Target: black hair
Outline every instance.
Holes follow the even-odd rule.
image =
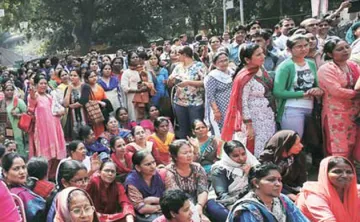
[[[223,147],[224,151],[228,156],[233,152],[235,148],[241,148],[245,150],[245,147],[240,141],[236,140],[233,140],[225,142]]]
[[[178,213],[180,209],[181,208],[182,208],[187,200],[189,200],[189,196],[183,191],[179,189],[172,189],[174,190],[169,190],[165,191],[163,195],[160,199],[160,204],[163,215],[164,213],[165,218],[169,220],[173,218],[172,217],[171,212]]]
[[[195,130],[196,126],[197,123],[201,123],[205,125],[205,127],[208,127],[204,120],[200,119],[196,119],[192,122],[191,127],[192,128],[190,129]]]
[[[180,149],[183,145],[187,145],[190,146],[189,142],[187,140],[183,139],[178,139],[180,140],[176,140],[172,142],[169,146],[169,151],[172,159],[175,164],[176,162],[177,156]]]
[[[148,60],[148,54],[144,51],[142,51],[138,53],[139,59],[146,60]]]
[[[115,118],[119,121],[120,121],[119,116],[121,110],[126,111],[128,114],[128,112],[127,108],[123,107],[120,107],[116,109],[115,114]]]
[[[147,150],[138,150],[140,151],[136,151],[133,155],[132,158],[132,162],[134,166],[137,165],[139,166],[141,163],[146,157],[146,156],[151,155],[153,155]]]
[[[172,41],[173,45],[176,41],[177,42],[181,40],[178,38],[174,38]]]
[[[115,57],[111,62],[111,66],[113,67],[116,60],[120,59],[121,61],[122,66],[124,62],[124,61],[123,57]]]
[[[71,156],[71,153],[76,151],[77,148],[80,143],[82,143],[82,141],[78,140],[74,140],[70,142],[67,146],[67,150],[68,156]]]
[[[189,46],[185,46],[181,48],[178,50],[179,55],[180,54],[182,54],[190,58],[194,57],[193,56],[193,51]]]
[[[284,18],[283,19],[278,22],[280,23],[278,23],[280,27],[282,27],[284,22],[287,21],[295,21],[291,18],[288,17]]]
[[[79,139],[82,140],[86,139],[90,134],[92,129],[91,127],[87,125],[84,125],[80,127],[79,130]]]
[[[202,34],[197,34],[195,37],[195,41],[199,42],[200,41],[202,40]]]
[[[111,64],[103,64],[101,68],[101,72],[102,74],[105,67],[106,66],[110,66],[111,71],[112,69],[112,68]]]
[[[350,162],[346,159],[340,156],[337,156],[333,157],[329,160],[328,165],[328,172],[338,164],[339,164],[343,163],[348,165],[352,168],[353,168]]]
[[[307,41],[308,42],[309,42],[308,38],[305,36],[301,34],[297,34],[293,35],[287,40],[286,45],[289,49],[292,49],[298,41],[303,40]]]
[[[221,55],[226,55],[224,56],[229,57],[228,53],[225,51],[221,51],[217,52],[214,56],[212,60],[212,63],[215,64]]]
[[[101,171],[103,169],[106,164],[111,163],[115,168],[116,170],[116,164],[113,162],[109,160],[102,162],[100,166],[99,171]]]
[[[266,41],[270,39],[271,35],[269,34],[270,33],[264,30],[260,30],[258,31],[257,31],[251,35],[250,36],[250,41],[253,38],[257,38],[261,37],[262,38]]]
[[[48,169],[48,162],[46,158],[39,156],[41,157],[33,157],[28,161],[27,166],[28,176],[30,177],[34,177],[40,180],[44,179],[46,177]]]
[[[56,67],[56,66],[59,62],[59,58],[55,56],[50,59],[52,66]]]
[[[4,145],[0,144],[0,160],[2,158],[6,151],[6,149]]]
[[[280,172],[280,170],[278,166],[272,163],[267,163],[265,164],[261,164],[251,167],[251,168],[248,175],[248,183],[250,186],[250,188],[254,189],[254,187],[253,180],[255,179],[260,180],[265,177],[268,176],[270,171],[273,170],[278,170],[276,171]]]
[[[86,71],[84,75],[84,80],[87,82],[89,78],[89,76],[92,75],[90,74],[94,72],[96,75],[96,71],[90,70],[90,69]]]
[[[111,63],[111,57],[108,55],[104,55],[103,58],[105,58],[105,57],[109,59]]]
[[[238,25],[234,27],[232,31],[233,36],[235,36],[235,34],[241,30],[245,31],[246,33],[247,30],[245,26],[241,25]]]
[[[130,51],[127,56],[127,60],[130,66],[131,64],[131,58],[133,54],[137,54],[135,55],[139,56],[137,52],[135,51]]]
[[[80,79],[81,77],[81,69],[79,68],[74,68],[76,69],[72,69],[69,74],[71,74],[71,72],[75,72],[79,77]]]
[[[68,75],[68,72],[67,71],[63,69],[64,70],[60,70],[58,73],[58,77],[61,78],[62,73],[67,73]]]
[[[97,53],[99,52],[95,49],[93,48],[88,51],[91,52],[95,51]]]
[[[26,164],[26,161],[24,157],[17,153],[8,153],[3,156],[1,161],[3,170],[6,172],[8,172],[13,164],[13,163],[16,158],[21,158]]]
[[[110,141],[109,146],[110,144],[110,148],[114,149],[115,148],[115,144],[117,140],[121,139],[124,140],[121,136],[115,136],[111,138]]]
[[[40,81],[40,80],[45,79],[46,81],[46,77],[42,74],[37,73],[34,78],[34,82],[36,86]]]
[[[156,50],[161,52],[162,54],[164,50],[163,47],[163,46],[158,46],[157,45]]]
[[[87,171],[87,170],[86,166],[82,163],[78,161],[74,160],[66,160],[60,164],[57,177],[58,186],[60,190],[61,190],[65,188],[61,180],[63,179],[68,182],[76,175],[78,171],[83,170]]]
[[[91,62],[95,61],[98,66],[98,62],[97,57],[91,57],[89,61],[88,62],[88,66],[90,69]]]
[[[157,118],[156,118],[154,122],[154,127],[156,132],[157,130],[157,128],[164,122],[170,123],[169,122],[169,120],[165,117],[161,116]]]
[[[332,57],[327,54],[332,54],[337,44],[341,41],[343,41],[343,40],[337,37],[330,37],[325,43],[323,50],[324,60],[326,61],[328,60],[332,60]]]
[[[237,68],[233,77],[234,78],[235,78],[237,74],[247,63],[245,59],[246,58],[251,59],[251,58],[256,50],[261,47],[257,44],[249,43],[251,44],[244,44],[240,46],[239,55],[240,63]]]
[[[246,26],[248,32],[250,30],[253,25],[258,24],[261,28],[261,25],[259,21],[256,20],[252,21]]]
[[[137,127],[140,127],[144,129],[142,126],[138,125],[137,125],[133,127],[132,126],[131,132],[132,136],[136,137],[135,136],[135,131]]]

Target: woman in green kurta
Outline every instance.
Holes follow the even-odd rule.
[[[27,156],[25,149],[23,138],[23,133],[18,127],[18,122],[20,117],[22,113],[26,112],[27,108],[25,102],[21,99],[14,96],[14,90],[15,88],[12,81],[9,79],[3,79],[2,84],[2,88],[4,95],[4,99],[0,101],[0,142],[6,139],[12,139],[16,141],[17,147],[17,152],[22,155]]]

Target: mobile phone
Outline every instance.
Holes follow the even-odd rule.
[[[181,79],[175,78],[175,85],[177,85],[181,83],[183,81]]]

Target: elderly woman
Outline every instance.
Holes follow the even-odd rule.
[[[297,201],[297,205],[307,218],[309,218],[311,222],[324,221],[334,222],[339,221],[360,221],[360,212],[359,214],[360,201],[357,186],[355,168],[349,160],[343,157],[330,156],[322,160],[320,165],[318,178],[318,182],[306,182],[301,192]]]
[[[220,136],[224,123],[226,112],[230,99],[231,90],[232,86],[232,79],[233,71],[228,67],[229,63],[228,55],[224,52],[219,52],[213,56],[212,60],[214,65],[217,68],[213,70],[205,77],[204,83],[205,85],[205,118],[211,127],[213,135]]]
[[[251,168],[249,174],[249,184],[251,188],[250,192],[241,199],[235,203],[227,219],[228,222],[237,222],[248,221],[259,222],[268,221],[272,222],[279,221],[308,222],[308,220],[294,204],[291,200],[281,193],[282,185],[281,176],[278,167],[273,164],[266,164],[260,165]]]
[[[353,120],[360,110],[360,101],[358,98],[359,93],[353,89],[360,73],[360,67],[351,61],[349,61],[351,50],[348,43],[338,38],[332,38],[325,44],[324,49],[325,59],[330,61],[319,68],[319,82],[320,86],[324,92],[322,116],[322,124],[324,135],[324,146],[328,155],[338,155],[346,157],[350,157],[355,146],[356,138],[358,127]]]
[[[120,128],[119,129],[119,124],[116,118],[112,116],[106,121],[106,131],[101,134],[99,138],[106,139],[108,144],[109,144],[111,139],[116,136],[120,136],[128,142],[133,142],[133,139],[131,135],[131,131],[126,129]]]

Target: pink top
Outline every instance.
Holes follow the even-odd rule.
[[[2,207],[0,207],[0,221],[5,222],[20,222],[21,220],[20,216],[14,201],[8,189],[4,183],[2,182],[0,182],[0,198]]]

